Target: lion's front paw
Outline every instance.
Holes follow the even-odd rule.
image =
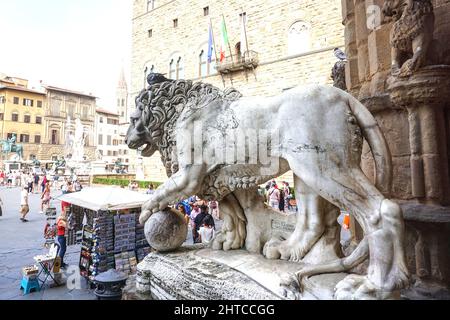
[[[145,224],[145,222],[149,219],[152,214],[158,212],[159,210],[158,203],[152,199],[143,204],[142,209],[141,216],[140,214],[139,221],[141,225]]]
[[[149,219],[152,214],[151,212],[147,210],[143,210],[140,215],[139,218],[139,223],[142,225],[144,225],[148,219]]]

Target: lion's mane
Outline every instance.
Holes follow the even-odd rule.
[[[191,80],[179,80],[177,81],[168,81],[154,84],[142,91],[136,100],[136,105],[141,114],[141,118],[151,135],[152,143],[156,145],[161,154],[161,158],[169,177],[178,171],[178,165],[177,160],[173,155],[173,150],[176,145],[176,139],[174,135],[174,130],[175,124],[182,112],[187,108],[192,111],[207,107],[213,102],[219,100],[223,103],[230,103],[242,97],[241,93],[234,88],[230,88],[223,91],[213,85],[200,82],[193,83]]]

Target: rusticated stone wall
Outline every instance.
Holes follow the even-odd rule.
[[[394,174],[392,196],[402,204],[407,229],[406,244],[407,259],[411,273],[423,281],[443,283],[448,286],[450,282],[450,240],[449,236],[450,210],[450,79],[450,55],[450,0],[432,0],[435,15],[434,48],[441,57],[438,65],[428,66],[420,69],[408,78],[398,79],[391,76],[391,57],[390,34],[393,23],[381,23],[383,18],[381,9],[386,0],[342,0],[346,51],[349,61],[346,69],[347,89],[367,106],[376,118],[388,142],[392,154]],[[368,176],[374,178],[374,164],[368,145],[364,144],[362,164],[363,169]]]

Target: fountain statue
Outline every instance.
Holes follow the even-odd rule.
[[[84,126],[78,117],[74,122],[68,116],[65,128],[66,128],[65,159],[66,157],[65,170],[65,174],[68,175],[74,172],[78,174],[89,172],[90,168],[89,169],[90,164],[85,160],[84,153],[85,153],[84,149],[86,141],[88,135],[87,130]]]
[[[76,119],[75,124],[75,134],[73,139],[72,156],[72,161],[78,162],[82,162],[84,159],[84,151],[85,139],[86,137],[84,127],[80,120],[81,119]]]

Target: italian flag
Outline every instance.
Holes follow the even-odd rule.
[[[222,62],[226,59],[225,58],[226,47],[229,41],[227,32],[226,25],[224,17],[223,17],[221,29],[222,38],[220,50],[220,62]]]

